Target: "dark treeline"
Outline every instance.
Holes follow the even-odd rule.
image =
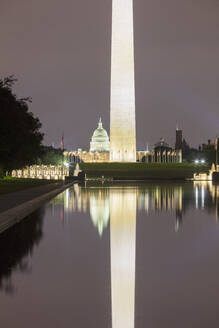
[[[17,79],[12,76],[0,80],[0,122],[1,126],[0,131],[0,164],[2,172],[9,171],[15,168],[20,168],[25,165],[35,163],[41,152],[41,145],[43,138],[43,134],[40,132],[41,124],[40,120],[29,111],[28,104],[32,100],[29,98],[24,98],[20,99],[13,93],[12,88]]]
[[[52,165],[62,165],[63,163],[63,150],[60,148],[54,148],[51,146],[42,146],[41,148],[41,152],[38,158],[37,163],[37,164]]]
[[[182,153],[183,161],[186,162],[192,163],[193,162],[196,160],[204,160],[209,164],[215,163],[216,161],[216,153],[215,146],[214,142],[211,142],[211,140],[208,140],[208,143],[198,147],[199,148],[190,147],[188,143],[187,143],[184,138],[182,145]]]
[[[13,92],[12,88],[17,80],[12,76],[0,79],[0,122],[1,126],[0,129],[0,176],[5,174],[8,171],[25,167],[26,165],[37,164],[62,164],[62,150],[44,146],[42,144],[44,134],[40,130],[42,126],[39,118],[35,117],[32,112],[30,112],[28,106],[32,99],[28,98],[23,98],[19,99]]]

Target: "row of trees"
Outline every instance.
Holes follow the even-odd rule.
[[[183,160],[187,162],[194,162],[195,160],[199,160],[203,159],[209,164],[215,163],[216,161],[216,152],[214,143],[210,143],[210,139],[209,142],[207,145],[199,146],[199,148],[197,149],[189,146],[189,145],[184,138],[182,146],[182,152]]]
[[[41,145],[43,138],[43,134],[40,132],[41,124],[38,118],[34,117],[33,113],[29,112],[28,103],[32,101],[30,98],[24,98],[20,99],[11,91],[16,79],[12,76],[0,80],[0,120],[1,124],[0,143],[0,163],[2,171],[11,170],[14,168],[20,168],[26,164],[30,164],[36,161],[41,151]]]
[[[21,168],[27,165],[39,163],[40,164],[61,164],[62,160],[62,149],[57,150],[50,147],[46,147],[42,146],[42,143],[44,135],[40,130],[42,125],[39,118],[35,117],[31,111],[30,113],[28,106],[32,99],[29,98],[22,98],[20,99],[14,94],[12,89],[16,80],[12,75],[8,77],[0,80],[0,157],[0,170],[3,174],[7,171],[11,171],[15,168]]]
[[[37,160],[37,164],[42,165],[40,164],[49,165],[62,165],[63,163],[63,150],[59,148],[60,149],[56,149],[50,146],[51,147],[45,146],[44,146],[40,149],[42,149]]]

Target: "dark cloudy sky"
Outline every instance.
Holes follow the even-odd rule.
[[[0,0],[0,77],[15,74],[19,80],[15,90],[20,97],[31,96],[33,100],[30,110],[42,120],[46,143],[59,145],[62,133],[65,132],[65,143],[67,148],[87,147],[99,116],[103,118],[104,124],[109,131],[110,63],[111,10],[111,0]],[[172,144],[174,140],[176,121],[183,129],[184,135],[190,143],[196,145],[216,136],[219,132],[219,0],[134,0],[135,32],[136,90],[137,147],[142,149],[147,142],[151,145],[162,136]]]

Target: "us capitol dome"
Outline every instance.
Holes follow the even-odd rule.
[[[110,162],[110,140],[107,131],[103,127],[102,121],[100,117],[97,128],[94,131],[90,142],[90,146],[89,151],[78,148],[78,150],[65,151],[63,154],[66,161],[70,163],[82,163],[80,162],[89,163],[106,163]],[[167,144],[162,138],[153,148],[150,152],[148,148],[136,152],[137,162],[156,163],[160,163],[177,162],[182,163],[182,150],[179,148],[174,149]],[[179,137],[180,137],[182,143],[182,132]],[[178,129],[176,132],[178,133]]]
[[[100,118],[97,129],[95,130],[91,139],[90,146],[90,152],[109,152],[110,150],[110,144],[109,137],[107,132],[103,127],[102,123],[101,118]]]

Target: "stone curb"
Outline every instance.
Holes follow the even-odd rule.
[[[0,233],[1,233],[8,229],[19,222],[27,216],[29,215],[43,205],[47,201],[63,191],[73,185],[73,183],[69,183],[49,192],[24,203],[4,212],[0,213]]]

